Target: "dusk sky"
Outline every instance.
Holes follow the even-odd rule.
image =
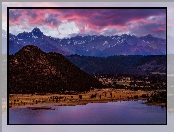
[[[65,2],[15,2],[2,2],[2,29],[6,31],[7,29],[7,7],[64,7],[68,6],[71,7],[75,6],[75,7],[79,6],[80,7],[84,6],[85,7],[98,7],[96,6],[105,7],[151,7],[167,7],[167,35],[169,35],[174,36],[174,2]],[[135,132],[139,132],[140,128],[143,132],[147,131],[152,132],[154,132],[154,130],[159,131],[171,131],[174,127],[174,121],[171,113],[166,115],[168,116],[167,117],[168,125],[162,125],[158,126],[154,125],[148,126],[136,125],[126,125],[128,126],[120,125],[114,125],[110,126],[102,125],[98,126],[96,125],[91,126],[83,125],[78,126],[78,125],[71,127],[73,126],[68,126],[58,125],[60,126],[54,125],[41,125],[43,126],[37,125],[31,125],[33,126],[27,125],[29,126],[23,125],[13,126],[7,125],[7,119],[6,114],[2,114],[2,131],[7,131],[12,132],[16,129],[20,132],[26,131],[27,132],[34,131],[38,131],[47,132],[48,130],[53,132],[57,132],[57,130],[58,130],[66,132],[70,131],[75,132],[85,131],[83,132],[95,131],[97,130],[101,132],[104,132],[109,130],[110,132],[121,131],[131,130]],[[15,28],[15,26],[10,26],[11,30],[13,33],[22,31],[22,29]],[[173,42],[172,40],[172,44],[166,47],[169,49],[173,48]],[[169,69],[167,76],[173,76]],[[172,63],[168,63],[168,66],[173,67]],[[41,29],[45,34],[47,30]],[[174,84],[169,78],[169,83]],[[167,87],[169,92],[172,87]],[[6,75],[3,74],[3,76],[6,81]],[[32,30],[33,27],[29,28],[28,31]],[[172,101],[169,97],[169,101],[171,101],[172,103]]]
[[[143,36],[148,34],[152,34],[154,36],[158,37],[165,38],[166,34],[166,9],[34,9],[16,9],[10,10],[9,15],[9,20],[10,32],[16,35],[19,33],[24,31],[29,32],[35,27],[39,27],[42,32],[46,35],[58,38],[70,37],[78,35],[103,35],[108,36],[125,34],[129,34],[139,36]]]

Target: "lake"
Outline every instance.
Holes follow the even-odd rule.
[[[29,108],[10,108],[9,111],[9,124],[166,124],[166,107],[154,106],[149,106],[145,104],[142,104],[143,101],[139,100],[140,101],[128,101],[101,103],[90,103],[86,105],[68,106],[51,106],[51,108],[55,108],[57,110],[33,110]]]

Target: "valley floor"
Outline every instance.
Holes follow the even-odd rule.
[[[136,100],[145,100],[148,98],[142,98],[142,95],[150,95],[154,92],[152,91],[142,91],[140,90],[136,91],[121,89],[116,89],[108,88],[106,89],[97,89],[89,91],[89,92],[77,94],[49,94],[49,93],[44,95],[28,94],[10,94],[9,97],[9,107],[12,108],[19,108],[34,107],[51,106],[55,105],[60,106],[67,106],[84,105],[88,103],[105,103],[113,101],[117,101]],[[155,105],[166,106],[166,104],[164,103],[152,103],[148,105]]]

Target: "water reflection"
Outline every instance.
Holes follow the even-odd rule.
[[[144,101],[123,101],[119,102],[99,103],[91,103],[86,105],[68,106],[52,106],[52,108],[58,109],[56,110],[34,110],[27,108],[10,108],[9,113],[9,117],[10,124],[166,124],[166,109],[164,106],[163,108],[159,106],[148,106],[144,104],[141,103]]]

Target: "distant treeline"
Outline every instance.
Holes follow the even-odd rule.
[[[106,57],[98,57],[84,56],[76,55],[72,55],[70,56],[64,56],[70,61],[84,71],[88,73],[93,75],[102,74],[120,74],[139,75],[148,75],[152,73],[150,72],[155,72],[166,73],[166,57],[167,59],[166,55],[150,55],[146,56],[140,55],[118,55]]]

